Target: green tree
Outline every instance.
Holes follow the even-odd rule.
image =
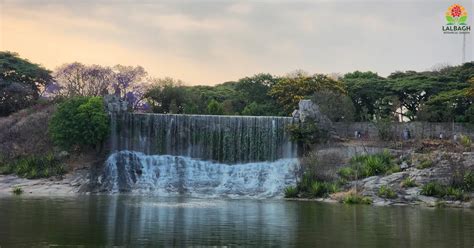
[[[313,95],[312,100],[315,103],[320,107],[321,112],[327,116],[331,121],[336,122],[347,122],[354,121],[355,115],[355,108],[352,102],[350,97],[346,95],[341,93],[324,90],[324,91],[317,92]]]
[[[6,116],[21,109],[28,107],[34,104],[48,84],[52,83],[53,79],[50,71],[45,69],[38,64],[34,64],[25,59],[20,58],[18,54],[9,52],[0,52],[0,116]]]
[[[387,108],[390,109],[389,98],[383,98],[391,95],[391,93],[387,87],[387,82],[385,78],[379,76],[375,73],[369,71],[365,72],[356,71],[354,72],[345,74],[342,80],[346,87],[348,94],[351,98],[355,108],[356,114],[356,120],[363,121],[373,120],[375,118],[381,118],[380,115],[386,114]]]
[[[218,102],[216,100],[212,100],[208,103],[207,110],[208,114],[213,115],[222,115],[224,114],[224,110],[222,105]]]
[[[468,110],[472,107],[472,100],[467,97],[465,90],[453,90],[451,91],[442,92],[434,96],[430,97],[428,101],[424,104],[420,111],[419,115],[421,120],[433,122],[452,122],[450,121],[464,122],[468,121],[466,114],[469,114]]]
[[[269,94],[276,99],[279,104],[283,106],[286,114],[289,115],[293,110],[297,108],[299,101],[308,97],[319,91],[326,90],[344,93],[345,91],[344,86],[341,82],[334,80],[323,74],[319,74],[309,75],[304,72],[298,71],[281,78],[270,90]]]
[[[107,137],[109,133],[109,120],[104,107],[103,99],[100,97],[75,97],[67,100],[60,104],[59,105],[57,110],[54,114],[49,124],[49,131],[53,141],[58,145],[66,149],[70,149],[75,147],[84,148],[100,148],[100,146]]]

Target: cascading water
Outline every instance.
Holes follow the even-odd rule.
[[[295,184],[299,167],[296,157],[296,147],[289,139],[285,126],[293,122],[292,118],[282,117],[220,116],[196,115],[174,115],[125,113],[118,115],[113,113],[111,117],[112,133],[111,137],[112,153],[106,162],[104,173],[100,176],[98,181],[101,189],[113,192],[151,193],[160,195],[181,194],[204,197],[224,196],[235,197],[266,197],[281,196],[285,187]]]

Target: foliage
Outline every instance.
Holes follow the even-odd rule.
[[[94,147],[98,148],[101,143],[105,140],[109,133],[109,120],[105,110],[103,101],[101,97],[76,97],[67,100],[60,104],[59,105],[57,111],[53,116],[49,125],[49,131],[52,138],[55,143],[67,149],[77,146],[82,147],[80,148]]]
[[[461,145],[462,145],[467,148],[471,147],[472,143],[471,138],[469,136],[463,135],[460,137],[460,141]]]
[[[292,186],[288,186],[288,187],[284,189],[284,192],[285,198],[294,198],[298,196],[298,191],[297,187]]]
[[[431,196],[442,198],[445,198],[455,200],[467,200],[468,198],[464,193],[463,189],[458,187],[445,185],[435,181],[426,184],[422,186],[422,188],[420,192],[422,195]]]
[[[207,113],[211,115],[223,115],[224,113],[224,109],[222,105],[215,100],[211,100],[208,104],[207,109]]]
[[[0,116],[6,116],[21,109],[26,108],[33,105],[40,96],[42,92],[53,80],[53,79],[49,71],[37,64],[34,64],[25,59],[20,58],[18,54],[9,52],[0,52]]]
[[[328,139],[328,135],[327,131],[322,129],[318,128],[314,121],[307,121],[301,123],[295,124],[291,124],[286,127],[287,131],[289,132],[291,141],[298,143],[302,147],[303,153],[308,150],[312,145],[324,142]]]
[[[418,186],[414,179],[411,178],[407,178],[402,181],[401,186],[405,188],[409,188]]]
[[[342,167],[338,172],[339,176],[344,179],[349,180],[355,180],[356,178],[356,170],[355,170],[351,167]]]
[[[22,157],[15,159],[9,163],[4,165],[2,173],[7,174],[13,173],[21,177],[30,179],[41,178],[45,178],[64,174],[65,170],[64,166],[59,159],[52,154],[48,154],[44,156],[28,156]]]
[[[429,98],[426,102],[421,108],[419,118],[421,120],[433,122],[449,122],[454,121],[461,122],[465,122],[470,121],[466,117],[466,113],[472,105],[472,101],[466,94],[465,90],[453,90],[449,91],[444,91],[440,93]]]
[[[429,168],[433,166],[433,161],[428,159],[425,159],[421,161],[416,167],[418,169],[424,169]]]
[[[393,133],[391,129],[392,125],[390,120],[388,119],[380,119],[374,122],[374,123],[377,129],[379,138],[384,141],[388,141],[393,140]]]
[[[355,117],[355,108],[352,102],[350,97],[346,95],[339,92],[330,91],[326,90],[316,92],[312,97],[311,100],[318,105],[322,113],[328,117],[331,121],[336,122],[349,122],[354,121]]]
[[[392,189],[385,185],[384,185],[379,188],[377,195],[380,197],[388,199],[392,199],[397,198],[397,196],[396,192]]]
[[[108,94],[113,94],[119,97],[128,103],[130,108],[136,110],[144,108],[143,102],[144,98],[144,87],[147,74],[143,67],[139,66],[134,67],[130,66],[117,65],[113,67],[94,65],[85,65],[81,63],[76,62],[68,64],[64,64],[56,69],[54,75],[56,83],[49,85],[47,89],[47,93],[53,96],[66,98],[77,97],[104,96]]]
[[[350,166],[339,169],[338,173],[340,177],[346,180],[357,180],[363,178],[377,175],[394,173],[400,171],[400,167],[394,164],[392,155],[386,150],[381,153],[361,155],[355,156],[350,160]]]
[[[372,204],[373,200],[369,197],[363,196],[359,194],[353,193],[352,193],[346,196],[342,199],[342,203],[347,204],[363,204],[368,205]]]
[[[474,171],[471,170],[464,174],[463,180],[463,184],[462,186],[466,191],[470,192],[474,191]]]
[[[340,82],[332,79],[325,75],[321,74],[308,75],[306,72],[299,71],[281,78],[270,90],[269,94],[276,99],[279,104],[282,105],[285,110],[286,114],[290,114],[293,110],[297,108],[299,101],[308,97],[319,91],[325,90],[343,93],[345,92],[344,85]]]
[[[16,195],[21,195],[23,193],[23,189],[19,186],[14,186],[12,190],[12,193]]]

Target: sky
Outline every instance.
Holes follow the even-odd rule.
[[[419,0],[364,0],[267,1],[199,0],[166,0],[0,0],[0,50],[17,52],[21,56],[52,70],[65,63],[78,62],[111,66],[117,64],[142,66],[154,77],[171,77],[182,80],[190,85],[212,85],[264,72],[276,75],[282,75],[300,69],[312,73],[345,73],[357,70],[377,72],[384,77],[392,72],[409,70],[424,71],[443,65],[459,65],[462,61],[463,35],[444,34],[441,27],[446,24],[444,15],[450,5],[457,3],[463,5],[468,12],[468,24],[474,26],[473,1]],[[466,61],[474,60],[473,41],[474,28],[466,36]]]

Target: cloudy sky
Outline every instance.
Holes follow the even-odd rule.
[[[440,28],[446,24],[444,14],[449,6],[456,2],[464,6],[469,13],[468,24],[473,25],[474,14],[472,1],[418,0],[378,0],[272,1],[192,0],[186,1],[114,0],[0,0],[0,50],[16,51],[23,57],[52,69],[64,63],[77,61],[89,64],[113,65],[117,64],[141,65],[153,76],[160,77],[169,76],[181,79],[189,84],[215,84],[262,72],[280,75],[299,69],[314,73],[344,73],[356,70],[372,70],[384,76],[396,70],[426,70],[441,64],[457,65],[461,63],[463,35],[445,35]],[[473,60],[473,30],[466,38],[466,61]]]

